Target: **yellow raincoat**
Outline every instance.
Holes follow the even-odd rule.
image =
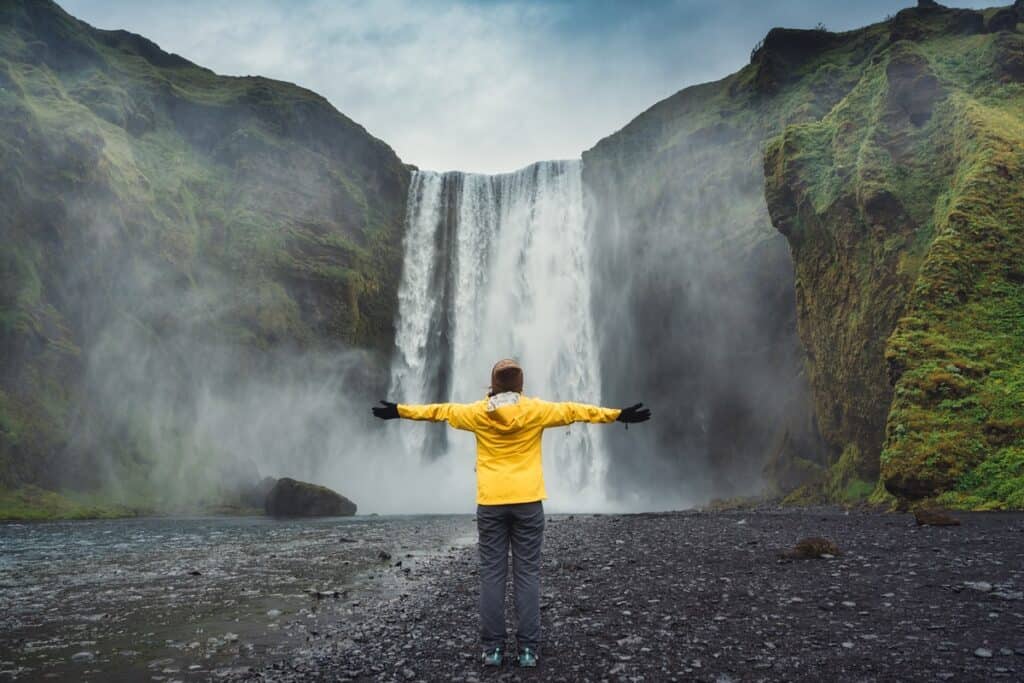
[[[474,432],[477,443],[477,504],[497,505],[539,501],[546,498],[541,461],[542,432],[545,428],[569,425],[574,422],[606,423],[616,421],[622,410],[569,402],[554,403],[513,392],[505,392],[474,403],[464,404],[451,403],[420,405],[398,405],[399,416],[405,419],[448,422],[452,428]]]

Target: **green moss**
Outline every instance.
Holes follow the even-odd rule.
[[[103,499],[72,491],[61,492],[51,491],[29,485],[14,489],[0,489],[0,521],[43,521],[59,519],[84,519],[130,517],[150,513],[148,509],[141,509],[113,503]]]
[[[910,305],[888,344],[887,361],[900,370],[882,457],[883,475],[891,489],[911,495],[940,495],[943,502],[969,508],[1019,506],[1021,499],[1013,495],[1015,480],[1005,467],[983,468],[989,460],[1006,464],[1004,447],[1024,445],[1024,311],[1024,284],[1016,274],[1024,260],[1024,188],[1011,180],[1024,174],[1024,117],[1020,117],[1024,100],[1020,93],[995,107],[964,99],[954,129],[954,147],[962,158]],[[977,470],[993,478],[988,486],[967,483]]]
[[[814,480],[800,487],[785,498],[782,504],[789,505],[803,505],[829,503],[851,505],[866,502],[876,489],[875,479],[865,478],[863,472],[871,472],[871,463],[855,444],[848,444],[838,459],[833,463]]]
[[[957,508],[982,510],[999,509],[1024,509],[1024,447],[1016,446],[998,450],[976,466],[960,476],[952,490],[943,493],[936,499],[942,504]]]
[[[1018,416],[1024,408],[1024,281],[1019,263],[1024,262],[1024,115],[1024,89],[1005,75],[1006,54],[1024,48],[1019,35],[966,35],[955,27],[966,15],[943,11],[925,13],[907,10],[893,21],[915,41],[897,41],[876,52],[857,85],[822,120],[789,127],[766,148],[767,197],[775,224],[788,236],[796,260],[800,336],[812,354],[811,373],[822,434],[832,446],[856,443],[865,469],[840,488],[830,479],[818,483],[827,498],[862,495],[878,469],[887,491],[912,500],[946,493],[971,499],[969,505],[1003,505],[1007,499],[988,487],[961,488],[958,482],[1005,447],[1017,447],[1024,436]],[[881,503],[887,496],[876,486],[870,498]],[[1013,480],[1002,468],[988,475]]]

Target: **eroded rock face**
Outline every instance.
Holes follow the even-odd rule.
[[[355,503],[329,488],[285,477],[277,480],[266,496],[264,508],[267,515],[278,517],[350,516],[356,513],[357,507]]]
[[[1019,346],[1008,341],[1024,334],[1020,286],[1014,279],[1024,252],[1020,107],[1011,90],[994,86],[980,98],[977,84],[1011,81],[1019,36],[1006,31],[979,38],[975,16],[935,7],[901,12],[889,27],[912,32],[876,54],[861,81],[838,107],[814,125],[792,126],[770,144],[766,154],[766,194],[774,225],[787,237],[795,259],[799,332],[805,346],[821,434],[833,448],[857,447],[859,477],[880,477],[887,491],[904,500],[939,498],[943,504],[1013,506],[1024,505],[1024,493],[1011,474],[1018,467],[1024,431],[1017,399],[1022,380]],[[920,43],[941,36],[942,51],[937,57]],[[963,64],[983,64],[991,72],[966,75]]]
[[[986,30],[991,33],[1003,31],[1011,32],[1015,32],[1019,19],[1017,10],[1013,8],[1003,8],[994,13],[986,25]]]

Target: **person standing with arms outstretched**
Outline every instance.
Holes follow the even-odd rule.
[[[484,666],[502,665],[506,638],[504,612],[508,550],[512,548],[514,593],[517,627],[518,665],[525,667],[537,666],[541,636],[540,603],[540,575],[544,517],[542,501],[546,498],[541,461],[542,430],[578,422],[607,423],[618,421],[626,424],[648,421],[651,412],[639,403],[624,409],[608,408],[569,402],[551,402],[523,396],[523,371],[516,361],[505,358],[492,367],[489,397],[475,403],[410,405],[381,401],[382,406],[372,408],[373,415],[382,419],[404,418],[413,420],[446,421],[452,428],[474,432],[477,443],[477,516],[481,580],[480,611]]]

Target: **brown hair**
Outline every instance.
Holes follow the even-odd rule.
[[[489,396],[510,391],[522,393],[523,387],[523,370],[514,359],[504,359],[497,362],[492,369],[490,389]]]

